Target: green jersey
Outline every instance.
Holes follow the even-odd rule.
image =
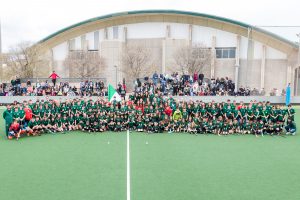
[[[18,111],[13,111],[12,114],[14,119],[22,118],[20,116],[20,112]]]
[[[41,119],[41,124],[45,126],[49,125],[49,123],[50,123],[48,119],[43,119],[42,121]]]

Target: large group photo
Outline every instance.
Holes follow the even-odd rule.
[[[225,102],[219,103],[213,102],[205,103],[200,100],[192,101],[177,100],[170,96],[164,96],[163,93],[156,94],[153,90],[144,90],[140,87],[135,88],[136,92],[129,95],[127,99],[119,94],[110,84],[108,92],[112,94],[110,99],[101,97],[94,100],[88,97],[62,101],[62,102],[50,99],[33,101],[16,102],[12,105],[9,104],[3,114],[6,124],[6,136],[10,139],[19,139],[21,135],[34,136],[46,133],[55,133],[60,132],[65,133],[71,131],[98,132],[113,131],[111,132],[134,131],[149,133],[177,133],[184,132],[192,134],[214,134],[218,135],[243,134],[252,134],[256,136],[273,135],[296,135],[295,110],[290,104],[286,106],[278,105],[271,105],[270,102],[260,102],[252,101],[248,104],[232,102],[228,100]],[[125,92],[125,87],[120,90]]]

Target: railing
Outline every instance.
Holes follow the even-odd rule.
[[[100,77],[91,77],[87,78],[59,78],[57,79],[57,83],[62,82],[76,83],[80,83],[82,81],[94,81],[92,82],[98,81],[96,82],[103,81],[105,85],[106,83],[106,78]],[[21,83],[25,83],[29,80],[32,83],[42,82],[49,81],[47,82],[51,83],[51,78],[32,78],[24,79],[22,77],[21,82]]]

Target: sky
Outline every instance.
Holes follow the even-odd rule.
[[[10,48],[19,43],[25,41],[36,42],[59,30],[76,23],[95,17],[118,12],[136,10],[161,9],[167,9],[189,11],[215,15],[228,18],[250,24],[256,26],[297,26],[299,27],[262,28],[272,32],[294,42],[299,41],[295,33],[300,33],[300,0],[252,0],[248,1],[238,0],[85,0],[81,1],[63,0],[0,0],[0,16],[2,27],[2,46],[3,52],[7,52]]]

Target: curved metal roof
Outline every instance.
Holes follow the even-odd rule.
[[[254,30],[263,34],[267,35],[280,41],[295,48],[299,47],[293,42],[275,34],[259,28],[242,22],[226,18],[213,15],[206,14],[194,12],[185,11],[173,10],[139,10],[137,11],[132,11],[115,13],[97,17],[86,20],[72,25],[62,29],[46,37],[38,42],[38,43],[42,43],[47,41],[57,36],[62,33],[66,32],[74,28],[94,22],[98,21],[99,20],[108,20],[115,17],[126,16],[135,15],[156,14],[171,14],[186,15],[196,17],[200,17],[219,21],[239,26],[248,29]]]

